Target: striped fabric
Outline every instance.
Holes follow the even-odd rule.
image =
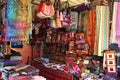
[[[103,51],[108,49],[109,35],[109,6],[96,6],[96,42],[95,46],[96,44],[95,50],[95,54],[99,56],[103,56],[102,50]]]

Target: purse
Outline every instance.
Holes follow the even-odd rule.
[[[63,12],[63,24],[62,22],[63,27],[69,27],[70,25],[71,19],[70,10],[69,3],[67,1],[65,7],[66,8]]]
[[[54,15],[54,7],[52,3],[53,2],[48,1],[50,2],[44,1],[42,0],[39,5],[37,11],[37,16],[40,18],[48,18]]]

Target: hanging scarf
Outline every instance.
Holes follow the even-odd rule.
[[[29,35],[33,34],[32,33],[32,20],[31,22],[32,18],[31,20],[32,17],[31,12],[31,8],[30,1],[28,0],[7,0],[6,3],[6,12],[5,16],[6,20],[5,21],[6,27],[5,40],[8,41],[16,41],[20,40],[25,41],[29,39]]]
[[[117,15],[116,28],[116,37],[118,41],[118,45],[120,48],[120,2],[118,2],[117,11]]]
[[[96,22],[97,20],[96,27],[96,48],[97,46],[96,50],[95,50],[98,56],[103,56],[102,50],[103,51],[108,49],[109,34],[109,7],[107,6],[97,6],[96,9],[97,18]]]
[[[117,11],[118,2],[114,2],[113,11],[112,20],[111,33],[110,39],[110,43],[117,43],[116,34],[116,23],[117,13],[116,9]]]
[[[94,50],[95,38],[95,33],[96,19],[96,9],[91,9],[89,12],[89,26],[87,28],[87,40],[90,47],[90,48],[91,52],[90,50],[91,54]]]

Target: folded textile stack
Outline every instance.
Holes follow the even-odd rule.
[[[31,78],[31,76],[21,76],[17,77],[10,77],[9,80],[30,80]]]
[[[8,78],[10,75],[11,74],[14,72],[13,67],[14,66],[10,67],[4,67],[2,70],[2,78],[5,80],[10,80]]]
[[[44,77],[40,76],[20,76],[18,77],[12,77],[8,79],[10,80],[46,80]]]
[[[26,69],[22,70],[22,72],[28,75],[33,75],[31,76],[38,75],[39,75],[39,69],[36,68],[32,66],[27,67]]]
[[[39,75],[39,69],[36,68],[32,66],[23,64],[17,66],[9,66],[9,67],[5,67],[2,69],[2,77],[4,80],[10,80],[8,78],[10,78],[10,77],[19,77],[19,76],[36,76],[36,75]],[[26,80],[26,79],[22,79],[22,80]],[[14,80],[16,80],[15,78]],[[21,80],[21,78],[20,79]],[[28,79],[27,80],[28,80]]]
[[[23,63],[22,62],[21,60],[17,60],[13,61],[8,60],[3,62],[5,64],[2,66],[6,67],[4,66],[15,66],[19,64],[19,65]]]

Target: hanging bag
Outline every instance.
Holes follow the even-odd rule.
[[[55,7],[56,15],[56,28],[61,28],[62,27],[62,23],[63,19],[62,16],[62,12],[60,11],[61,7],[61,3],[60,0],[55,0],[54,7]]]
[[[48,18],[54,15],[54,9],[53,5],[51,1],[44,1],[42,0],[39,5],[38,8],[37,12],[37,16],[40,18]]]
[[[63,12],[63,27],[69,27],[70,26],[71,18],[70,13],[70,9],[69,2],[67,1],[65,6],[65,10]]]

